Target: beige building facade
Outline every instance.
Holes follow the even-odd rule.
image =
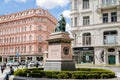
[[[4,62],[13,61],[13,62],[17,61],[22,62],[34,60],[41,61],[43,60],[43,55],[45,50],[46,52],[48,49],[48,44],[46,40],[48,37],[50,33],[54,31],[54,28],[57,22],[57,20],[46,10],[40,9],[42,8],[38,8],[36,9],[32,9],[15,13],[11,14],[4,15],[0,16],[0,62]]]
[[[118,0],[70,0],[71,4],[71,14],[70,12],[71,20],[71,26],[70,30],[74,39],[72,46],[73,51],[74,61],[79,64],[108,64],[119,65],[120,63],[120,1]]]

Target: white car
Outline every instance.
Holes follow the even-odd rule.
[[[37,63],[36,61],[32,61],[27,65],[30,67],[35,67]]]
[[[43,66],[43,62],[41,61],[42,62],[38,62],[39,66]]]
[[[13,64],[13,62],[8,62],[7,61],[6,66],[12,66]]]
[[[21,65],[17,62],[14,62],[13,65],[14,66],[18,66]]]

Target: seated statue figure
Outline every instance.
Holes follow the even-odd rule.
[[[57,24],[55,28],[55,32],[65,32],[66,30],[65,25],[66,27],[66,23],[65,19],[61,13],[60,18],[60,19]]]

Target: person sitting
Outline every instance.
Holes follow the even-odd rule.
[[[14,72],[14,68],[13,70],[12,66],[10,66],[10,72],[6,73],[4,80],[9,80],[9,76],[13,74]]]

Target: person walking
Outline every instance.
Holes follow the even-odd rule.
[[[38,68],[39,64],[40,63],[36,62],[36,68]]]
[[[12,66],[10,66],[10,74],[11,76],[14,72],[14,70]]]
[[[1,72],[2,74],[4,70],[4,66],[2,65],[1,65]]]

